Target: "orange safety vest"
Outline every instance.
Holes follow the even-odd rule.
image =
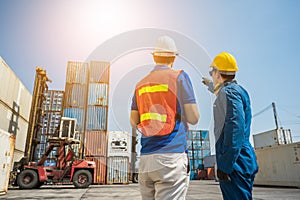
[[[167,70],[163,70],[153,71],[138,83],[136,87],[135,92],[138,110],[140,118],[140,122],[138,125],[138,129],[146,136],[162,136],[170,134],[173,130],[175,126],[177,105],[177,79],[182,71],[169,69]]]

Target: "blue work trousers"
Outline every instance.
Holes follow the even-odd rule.
[[[220,182],[220,186],[224,200],[252,200],[252,191],[255,175],[256,174],[250,175],[245,175],[239,172],[234,170],[230,175],[229,173],[230,180],[225,181],[223,180],[219,180]]]

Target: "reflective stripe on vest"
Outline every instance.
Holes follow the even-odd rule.
[[[139,92],[139,96],[140,96],[145,93],[156,92],[167,92],[168,90],[168,85],[166,84],[161,84],[159,85],[151,86],[147,86],[140,89],[139,88],[138,94]]]
[[[140,115],[140,122],[138,125],[138,129],[146,136],[162,136],[170,134],[173,130],[175,126],[176,121],[177,101],[177,79],[181,71],[172,70],[171,68],[167,70],[163,70],[153,71],[140,81],[137,85],[135,91],[139,115]]]
[[[141,122],[147,120],[156,120],[162,122],[166,122],[167,116],[166,114],[160,115],[162,114],[156,113],[144,113],[140,116],[140,120]]]

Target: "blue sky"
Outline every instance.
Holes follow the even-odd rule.
[[[252,101],[253,115],[275,102],[277,106],[280,125],[291,129],[295,141],[300,140],[300,113],[298,81],[300,72],[299,60],[300,56],[300,1],[294,0],[254,0],[250,1],[232,0],[225,1],[219,0],[204,1],[200,0],[159,0],[145,1],[141,0],[111,1],[85,1],[63,0],[46,1],[30,0],[25,1],[9,0],[0,0],[0,55],[13,70],[28,89],[32,92],[35,70],[35,66],[41,66],[47,70],[48,76],[54,81],[49,85],[51,89],[64,89],[67,60],[83,61],[102,43],[119,34],[136,29],[149,28],[155,28],[173,30],[181,33],[191,38],[203,47],[211,58],[222,51],[229,51],[236,57],[240,70],[237,75],[237,81],[248,90]],[[275,128],[272,110],[268,109],[267,111],[253,119],[252,132],[256,133]],[[212,113],[207,113],[204,108],[213,106],[207,103],[200,106],[201,119],[198,128],[208,129]],[[193,79],[193,83],[201,93],[196,92],[200,103],[207,102],[200,99],[212,97],[195,82],[200,80]],[[130,63],[130,59],[124,57],[126,64]],[[112,67],[121,67],[121,63]],[[201,109],[205,111],[201,113]]]

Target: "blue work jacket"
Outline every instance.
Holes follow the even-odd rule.
[[[234,170],[238,171],[245,175],[253,175],[258,171],[258,167],[254,150],[249,140],[250,134],[251,118],[252,118],[249,95],[245,89],[236,83],[236,80],[231,82],[225,82],[220,88],[214,104],[214,120],[215,124],[214,131],[216,139],[216,157],[218,169],[219,169],[228,174],[229,174]]]

